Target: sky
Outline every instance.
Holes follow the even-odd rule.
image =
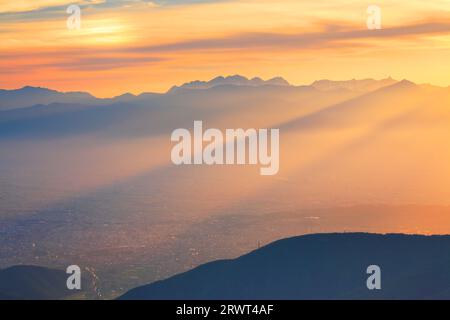
[[[385,78],[390,76],[399,80],[406,78],[417,83],[429,83],[441,86],[450,86],[450,0],[391,0],[387,1],[337,0],[322,1],[302,0],[202,0],[161,0],[157,1],[131,0],[86,0],[69,2],[57,0],[22,0],[10,1],[0,0],[0,89],[14,89],[29,85],[46,87],[62,91],[87,91],[99,97],[111,97],[125,93],[166,92],[171,86],[194,80],[208,80],[217,76],[239,74],[249,77],[273,78],[280,75],[293,84],[307,84],[319,79],[343,80],[357,78]],[[381,29],[371,30],[367,29],[368,5],[377,4],[381,10]],[[81,8],[81,29],[70,29],[67,25],[67,9],[73,3]]]

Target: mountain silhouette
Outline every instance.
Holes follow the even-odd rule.
[[[19,265],[21,266],[14,266],[6,269],[0,270],[0,296],[4,296],[4,299],[24,300],[35,300],[62,299],[74,294],[66,288],[66,282],[67,276],[64,271],[45,268],[43,267]]]
[[[64,103],[80,103],[89,104],[96,103],[97,99],[89,93],[81,92],[70,92],[64,93],[44,88],[27,86],[20,89],[12,90],[0,90],[0,111],[28,107],[39,104]]]
[[[140,102],[151,100],[158,97],[164,96],[164,94],[148,93],[143,93],[138,95],[134,95],[130,93],[125,93],[112,98],[97,98],[86,92],[61,92],[50,89],[38,87],[27,86],[20,89],[8,90],[0,90],[0,111],[3,111],[26,108],[41,105],[64,104],[97,106],[102,105],[107,105],[119,103]],[[209,89],[228,86],[248,88],[249,87],[295,87],[281,77],[277,77],[267,80],[256,77],[249,79],[243,76],[237,75],[224,77],[220,76],[208,81],[202,81],[198,80],[185,83],[179,86],[173,86],[167,93],[171,94],[194,90]],[[344,89],[362,93],[372,91],[395,83],[396,81],[391,78],[376,81],[372,79],[341,81],[321,80],[313,83],[309,86],[301,86],[296,88],[308,87],[316,89],[320,91],[326,91]]]
[[[395,84],[397,81],[390,77],[385,79],[380,80],[368,79],[358,80],[354,79],[345,81],[319,80],[312,83],[311,86],[315,88],[323,91],[341,89],[346,89],[359,91],[364,92],[372,91],[388,86]]]
[[[201,90],[182,90],[167,94],[149,94],[121,97],[127,101],[110,100],[102,105],[56,103],[0,112],[0,140],[10,152],[4,154],[5,171],[11,171],[11,181],[20,180],[17,163],[36,172],[36,181],[24,180],[32,186],[42,180],[49,181],[66,181],[67,172],[77,172],[77,176],[90,175],[110,160],[111,152],[99,148],[88,164],[82,164],[86,155],[82,149],[87,145],[107,142],[111,147],[123,149],[123,142],[141,141],[141,138],[161,139],[161,143],[144,145],[122,154],[123,160],[142,157],[136,155],[145,150],[145,159],[159,159],[162,155],[167,162],[160,176],[162,180],[173,169],[167,156],[170,152],[171,142],[167,137],[177,128],[191,128],[194,121],[201,119],[208,128],[279,128],[282,136],[280,148],[281,161],[280,176],[290,179],[290,183],[256,181],[252,166],[240,166],[241,171],[249,174],[248,179],[259,187],[256,204],[267,198],[266,193],[278,199],[288,199],[292,206],[300,208],[308,204],[322,203],[333,206],[337,203],[371,203],[374,199],[386,203],[427,203],[448,204],[448,189],[442,181],[448,181],[448,164],[450,153],[442,152],[448,144],[448,127],[450,123],[450,110],[446,103],[450,98],[450,90],[446,88],[418,85],[405,80],[367,92],[340,87],[324,90],[309,86],[249,86],[223,85]],[[236,167],[221,166],[209,169],[230,183],[236,184],[236,176],[227,174]],[[57,152],[52,140],[68,139],[69,144],[60,145]],[[33,141],[33,148],[21,143],[14,143],[15,139]],[[46,169],[56,180],[41,178]],[[67,155],[66,160],[51,156],[54,152]],[[215,187],[226,193],[231,190],[222,184]],[[102,184],[117,173],[108,172]],[[183,167],[187,175],[194,174],[191,168]],[[170,183],[180,186],[179,176]],[[232,190],[240,190],[245,184],[240,184]],[[404,183],[413,180],[427,183]],[[79,148],[73,148],[74,137]],[[280,211],[278,205],[271,208]],[[302,185],[301,181],[313,182]],[[239,193],[230,198],[240,197]],[[288,203],[280,200],[283,205]]]
[[[264,242],[296,234],[342,230],[377,232],[448,233],[449,219],[446,210],[388,208],[399,204],[422,203],[448,204],[450,177],[448,144],[450,119],[450,88],[418,85],[405,80],[385,86],[382,81],[374,87],[350,80],[353,85],[304,86],[270,85],[218,85],[203,89],[185,89],[166,94],[125,95],[92,103],[50,103],[0,112],[0,141],[4,151],[0,160],[3,180],[1,208],[2,216],[19,222],[2,224],[1,240],[6,248],[6,257],[46,235],[43,247],[60,256],[65,256],[64,247],[53,246],[61,238],[77,244],[76,252],[85,257],[92,257],[91,251],[104,249],[110,235],[117,232],[116,225],[122,226],[137,239],[128,237],[120,241],[120,247],[148,244],[147,235],[155,230],[163,243],[174,241],[179,249],[181,243],[200,251],[198,255],[186,254],[186,258],[174,268],[154,248],[140,249],[130,261],[155,260],[151,267],[162,271],[134,281],[131,286],[152,282],[214,259],[239,255],[252,246],[259,234],[264,233]],[[191,129],[194,120],[202,120],[207,128],[280,128],[280,174],[269,179],[262,179],[253,166],[174,166],[170,160],[170,133],[177,128]],[[301,216],[309,208],[328,208],[324,211],[306,213],[318,220],[298,220],[287,228],[288,222],[274,229],[256,223],[251,231],[243,221],[243,213],[250,215],[290,212],[294,216]],[[236,223],[220,231],[226,234],[205,245],[204,234],[218,236],[205,221],[217,217],[236,216]],[[173,234],[154,221],[164,221],[170,213],[174,224],[184,224]],[[347,209],[347,205],[386,203],[387,207],[369,211],[364,208]],[[234,239],[234,234],[244,235],[247,246],[223,243],[222,239]],[[22,262],[36,261],[36,250],[31,248]],[[94,231],[84,226],[101,229],[96,235],[98,241],[89,241]],[[116,259],[116,250],[105,253],[108,258]],[[129,197],[134,193],[139,201]]]
[[[249,119],[251,114],[257,113],[274,121],[282,123],[294,116],[303,115],[335,103],[342,102],[362,94],[362,89],[354,90],[341,86],[323,91],[313,86],[291,86],[280,77],[265,81],[258,78],[248,79],[241,76],[231,76],[229,77],[219,77],[207,82],[195,82],[178,87],[167,94],[157,94],[145,93],[137,96],[128,94],[108,99],[94,99],[91,103],[84,100],[69,102],[59,102],[66,94],[60,93],[54,94],[51,103],[37,103],[46,99],[46,89],[36,90],[45,96],[35,100],[36,104],[30,107],[16,107],[0,112],[0,138],[18,136],[51,136],[65,136],[77,133],[103,132],[110,129],[115,134],[131,134],[166,133],[176,127],[189,127],[194,119],[202,119],[209,122],[214,119],[224,121],[219,117],[230,117],[229,125],[246,127],[267,126],[266,124],[243,122],[244,119]],[[382,80],[377,86],[382,88]],[[252,116],[258,122],[259,117]],[[285,112],[278,112],[280,107]],[[31,104],[31,100],[23,104]]]
[[[450,299],[450,236],[431,236],[391,234],[342,233],[344,234],[313,234],[280,240],[233,260],[225,260],[212,262],[173,277],[134,289],[123,295],[120,299],[293,299]],[[372,264],[381,267],[381,290],[368,290],[366,284],[368,276],[366,268]]]
[[[281,77],[277,77],[267,80],[263,80],[259,77],[255,77],[251,79],[238,75],[234,75],[225,77],[221,76],[215,78],[209,81],[199,81],[199,80],[186,83],[180,86],[175,86],[170,89],[169,92],[170,93],[176,92],[182,89],[207,89],[212,88],[218,86],[230,85],[239,86],[264,86],[268,85],[277,86],[290,86],[289,82]]]

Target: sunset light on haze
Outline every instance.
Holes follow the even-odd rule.
[[[357,78],[406,78],[417,83],[429,83],[441,86],[450,86],[450,0],[421,1],[377,1],[382,10],[382,30],[368,30],[366,26],[368,2],[362,1],[300,1],[296,0],[162,1],[115,0],[75,1],[81,8],[81,30],[69,30],[66,25],[68,2],[55,0],[36,0],[32,1],[0,1],[0,87],[6,89],[20,88],[26,85],[47,87],[63,91],[88,91],[99,97],[110,97],[128,92],[136,94],[144,92],[165,92],[173,85],[196,79],[210,79],[218,75],[240,74],[250,77],[259,76],[265,78],[281,76],[294,85],[307,84],[322,78],[338,80]]]

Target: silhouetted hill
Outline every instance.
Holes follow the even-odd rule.
[[[95,103],[99,101],[95,97],[88,93],[82,92],[69,92],[65,93],[45,88],[27,86],[20,89],[10,90],[0,90],[0,111],[28,107],[39,104],[64,103]]]
[[[0,270],[0,300],[55,300],[64,299],[69,297],[74,298],[76,294],[81,297],[85,291],[72,291],[67,289],[66,284],[68,276],[64,271],[35,266],[18,265],[6,269]],[[84,290],[83,285],[82,283],[82,289]]]
[[[250,79],[239,75],[234,75],[225,77],[221,76],[215,78],[209,81],[200,81],[198,80],[186,83],[180,86],[176,86],[172,87],[169,91],[171,93],[179,91],[181,89],[207,89],[219,86],[229,85],[240,86],[264,86],[268,85],[275,86],[288,86],[290,85],[286,80],[281,77],[276,77],[268,80],[264,80],[258,77]]]
[[[305,299],[450,299],[450,236],[422,236],[416,235],[347,233],[349,234],[313,234],[281,240],[233,260],[215,261],[162,281],[134,289],[123,295],[120,299]],[[381,290],[367,290],[366,281],[369,276],[366,272],[368,265],[377,265],[381,267]]]
[[[358,91],[365,92],[372,91],[388,86],[395,84],[397,81],[391,78],[388,78],[380,80],[368,79],[359,80],[355,79],[343,81],[321,80],[316,81],[311,84],[311,86],[319,90],[324,91],[340,89],[345,89]]]
[[[145,94],[135,97],[127,95],[125,101],[120,97],[112,99],[104,99],[100,102],[95,104],[81,104],[55,103],[11,110],[0,111],[0,139],[18,137],[45,137],[66,136],[74,134],[86,134],[94,132],[111,135],[141,135],[169,133],[175,128],[190,126],[195,119],[202,119],[211,123],[215,121],[223,122],[223,117],[231,117],[230,126],[262,126],[258,117],[252,117],[259,123],[249,123],[246,119],[256,112],[276,121],[283,122],[292,114],[297,115],[315,110],[336,101],[344,101],[359,94],[346,90],[339,90],[323,94],[315,88],[273,85],[267,86],[252,86],[221,85],[202,90],[180,90],[175,93],[161,95],[153,94]],[[298,106],[299,101],[307,101],[306,106],[302,108]],[[279,108],[283,108],[284,112],[279,112]]]
[[[26,108],[38,105],[64,104],[85,105],[105,105],[117,103],[138,102],[164,95],[165,94],[145,93],[138,95],[127,93],[111,98],[100,99],[86,92],[61,92],[46,88],[27,86],[19,89],[9,90],[0,89],[0,111]],[[199,89],[208,89],[227,86],[240,87],[293,87],[283,77],[277,77],[266,80],[256,77],[249,79],[239,75],[234,75],[225,77],[220,76],[208,81],[202,81],[198,80],[185,83],[179,86],[173,86],[167,93],[177,93]],[[397,82],[391,78],[379,80],[370,79],[341,81],[323,80],[316,81],[309,86],[302,86],[313,88],[320,91],[349,90],[362,93],[366,93],[387,86],[391,85]]]

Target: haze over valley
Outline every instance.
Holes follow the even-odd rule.
[[[136,286],[162,279],[212,260],[236,257],[278,239],[307,233],[344,232],[352,231],[439,234],[450,233],[450,88],[416,84],[406,80],[395,80],[391,78],[341,81],[320,80],[304,86],[293,86],[280,77],[267,80],[230,76],[178,85],[163,93],[126,94],[113,98],[100,99],[83,92],[63,93],[43,88],[26,88],[0,91],[0,233],[0,269],[23,263],[63,269],[71,263],[90,268],[99,278],[98,284],[104,298],[115,297]],[[170,160],[171,144],[170,133],[177,128],[192,128],[195,120],[202,120],[206,128],[280,128],[280,170],[276,176],[260,176],[258,166],[174,166]]]

